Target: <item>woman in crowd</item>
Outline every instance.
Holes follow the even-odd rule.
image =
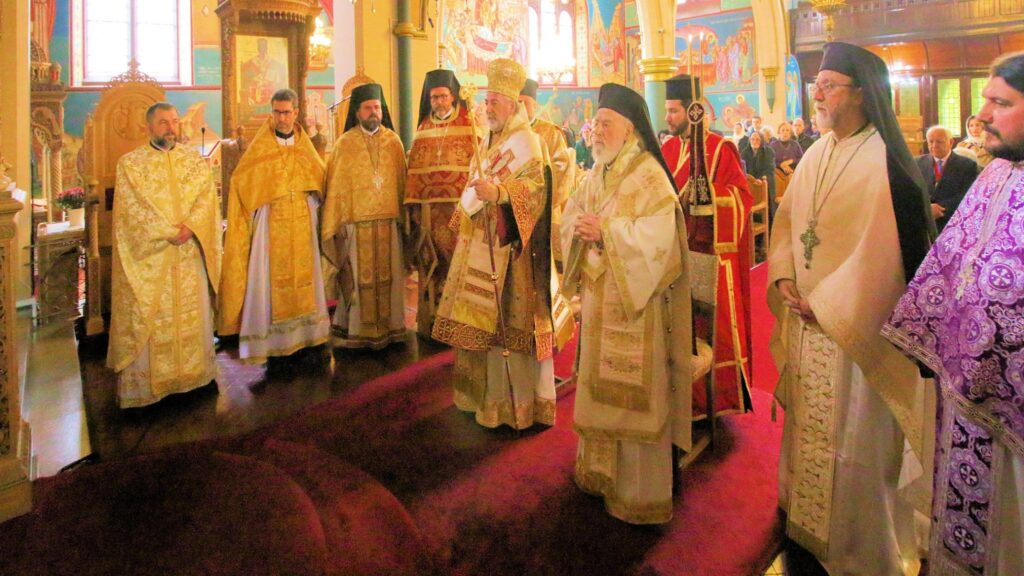
[[[755,131],[750,134],[748,145],[741,150],[741,158],[744,163],[747,174],[758,179],[765,178],[768,183],[769,219],[772,220],[776,208],[775,195],[775,178],[774,174],[775,164],[775,159],[773,150],[764,144],[761,132]]]

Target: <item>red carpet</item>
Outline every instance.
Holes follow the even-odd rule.
[[[717,452],[705,455],[678,479],[673,522],[660,527],[635,527],[608,517],[600,499],[583,494],[571,481],[577,438],[572,429],[573,390],[567,386],[558,402],[556,427],[531,429],[517,438],[509,429],[486,430],[452,406],[450,374],[453,355],[448,351],[368,383],[279,423],[245,436],[188,445],[157,454],[94,465],[36,483],[35,508],[27,517],[0,525],[0,573],[93,574],[257,574],[654,575],[760,576],[778,551],[783,537],[776,510],[777,466],[782,424],[769,422],[769,391],[774,385],[774,369],[766,349],[771,320],[763,306],[764,267],[754,271],[754,413],[722,418]]]
[[[767,263],[763,263],[751,269],[751,307],[753,370],[752,378],[754,387],[773,394],[778,377],[778,372],[770,353],[768,345],[775,322],[774,316],[770,313],[766,300],[767,273]]]

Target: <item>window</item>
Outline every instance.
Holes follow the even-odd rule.
[[[128,70],[130,60],[138,61],[140,71],[153,77],[162,83],[177,84],[191,84],[192,68],[190,22],[191,0],[73,0],[72,21],[72,85],[101,84]]]
[[[537,79],[540,84],[553,85],[559,84],[572,85],[577,84],[576,71],[575,24],[575,0],[530,0],[528,12],[529,57],[528,76]]]
[[[971,115],[977,115],[984,104],[984,99],[982,93],[988,81],[988,77],[977,77],[970,80],[971,100]]]
[[[937,110],[938,124],[948,129],[953,137],[959,137],[962,131],[961,124],[961,83],[959,78],[952,79],[939,79],[937,83]]]

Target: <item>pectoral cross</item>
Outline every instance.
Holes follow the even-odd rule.
[[[376,189],[379,190],[381,189],[383,182],[383,178],[377,173],[375,173],[372,181]]]
[[[817,224],[816,219],[809,220],[807,229],[804,233],[800,235],[800,239],[804,246],[805,269],[809,269],[814,247],[820,244],[820,241],[816,234],[815,229]]]

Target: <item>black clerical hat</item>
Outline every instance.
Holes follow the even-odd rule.
[[[685,104],[694,100],[693,90],[696,89],[697,94],[701,94],[699,78],[693,77],[691,85],[691,76],[684,74],[680,74],[671,78],[666,81],[666,100],[679,100]]]
[[[657,159],[664,169],[670,182],[674,181],[661,153],[660,144],[653,129],[646,103],[643,97],[631,88],[615,83],[606,83],[600,87],[598,109],[606,108],[616,112],[632,122],[636,134],[646,151],[650,153]]]
[[[863,96],[863,112],[885,143],[889,183],[896,217],[905,277],[909,281],[927,253],[932,239],[936,236],[934,221],[930,214],[930,199],[924,179],[905,141],[893,109],[888,67],[879,56],[860,46],[839,42],[825,44],[820,71],[830,70],[850,77]]]
[[[380,100],[382,111],[382,117],[381,124],[390,130],[394,129],[387,105],[383,95],[382,87],[378,84],[374,83],[369,83],[358,86],[352,90],[344,131],[346,131],[359,124],[356,114],[362,103],[369,100]]]
[[[446,69],[436,69],[428,72],[425,77],[421,94],[421,100],[419,112],[419,118],[417,124],[421,123],[427,118],[431,111],[430,96],[430,91],[435,88],[447,87],[451,92],[454,100],[453,105],[457,103],[464,106],[460,96],[461,86],[454,72]]]
[[[520,94],[521,95],[527,96],[535,100],[537,99],[538,85],[538,81],[531,79],[526,79],[526,80]]]

